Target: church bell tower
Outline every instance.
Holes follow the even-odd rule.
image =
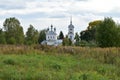
[[[74,25],[72,23],[72,16],[70,20],[70,25],[68,27],[68,37],[73,43],[74,41]]]

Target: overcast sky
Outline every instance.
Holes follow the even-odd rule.
[[[79,32],[82,30],[86,29],[86,26],[87,28],[89,22],[92,21],[102,19],[104,19],[104,17],[112,17],[116,22],[120,22],[120,0],[0,0],[0,27],[4,27],[2,26],[5,19],[11,17],[15,17],[20,20],[22,26],[23,26],[25,32],[31,23],[36,29],[41,30],[47,28],[48,28],[52,23],[55,28],[56,26],[57,32],[58,34],[61,29],[64,33],[65,35],[68,31],[68,26],[70,23],[70,18],[72,15],[73,24],[75,27],[75,32]]]

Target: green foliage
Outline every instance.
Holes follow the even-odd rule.
[[[0,44],[5,44],[6,42],[5,38],[5,34],[2,30],[1,28],[0,30]]]
[[[83,80],[87,80],[87,75],[85,74],[81,75],[83,76]]]
[[[5,30],[5,38],[6,38],[6,42],[7,42],[7,44],[23,44],[24,41],[24,33],[23,33],[23,29],[22,26],[20,24],[19,20],[14,17],[13,18],[8,18],[4,21],[3,26],[4,26],[4,30]],[[11,41],[13,41],[11,42]],[[12,39],[12,40],[11,40]],[[14,41],[14,42],[13,42]]]
[[[58,71],[62,69],[61,64],[60,64],[56,62],[54,64],[53,62],[51,66],[54,70]]]
[[[81,47],[97,47],[97,44],[93,41],[89,41],[89,42],[82,40],[81,40],[79,44],[80,44]]]
[[[88,46],[88,42],[83,40],[81,41],[80,42],[80,46],[83,47]]]
[[[12,59],[8,59],[6,60],[5,60],[2,62],[8,65],[15,65],[17,63]]]
[[[88,30],[84,30],[86,31],[83,31],[80,33],[81,37],[80,35],[81,40],[90,41],[92,40],[92,35],[90,31]]]
[[[118,29],[116,23],[111,19],[113,18],[105,18],[103,22],[101,23],[97,29],[97,36],[96,34],[97,38],[97,41],[100,47],[114,47],[117,46],[115,47],[119,46],[120,42],[120,38],[118,37],[120,37]]]
[[[96,21],[89,22],[89,26],[86,28],[89,30],[91,30],[97,27],[102,21],[100,20],[94,20]]]
[[[24,34],[22,26],[21,28],[20,26],[18,30],[17,28],[16,37],[15,38],[17,41],[16,40],[17,44],[23,44],[25,40],[24,39]]]
[[[72,45],[72,41],[66,36],[66,38],[64,38],[62,43],[64,47],[65,46],[71,46]]]
[[[38,40],[39,44],[43,41],[46,40],[46,30],[45,29],[40,31]]]
[[[78,46],[80,45],[80,37],[78,33],[76,33],[75,36],[75,41],[76,39],[75,45]]]
[[[25,44],[31,45],[32,44],[37,44],[38,42],[38,38],[39,34],[37,30],[31,25],[30,25],[26,33]]]
[[[80,35],[81,40],[88,41],[86,42],[92,41],[96,41],[96,30],[98,26],[102,21],[101,20],[98,20],[90,22],[86,30],[85,30],[81,32],[80,33],[81,37]]]
[[[60,33],[58,37],[60,39],[64,39],[64,35],[62,31],[60,31]]]
[[[12,44],[16,44],[16,41],[14,37],[10,37],[8,41],[7,42],[7,43]]]

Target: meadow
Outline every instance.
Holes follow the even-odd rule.
[[[66,47],[60,46],[56,47],[52,46],[47,46],[35,45],[31,46],[19,45],[0,45],[0,80],[120,80],[120,48],[100,48],[80,47],[76,47],[64,46]]]

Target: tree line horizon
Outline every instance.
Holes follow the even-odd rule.
[[[115,22],[111,17],[107,17],[105,18],[103,19],[105,20],[97,20],[89,22],[86,30],[82,31],[78,33],[77,31],[75,34],[75,43],[72,43],[70,39],[68,39],[68,36],[63,34],[63,33],[61,30],[58,36],[58,39],[62,39],[63,41],[62,45],[65,46],[81,46],[98,47],[120,47],[120,24]],[[45,41],[46,37],[45,33],[47,29],[45,29],[38,31],[38,30],[34,28],[34,26],[30,24],[25,34],[24,35],[23,27],[22,27],[20,22],[17,18],[13,17],[9,17],[11,18],[6,18],[4,22],[3,23],[3,30],[1,27],[0,32],[0,44],[20,44],[18,45],[25,44],[25,45],[40,44],[44,39]]]

